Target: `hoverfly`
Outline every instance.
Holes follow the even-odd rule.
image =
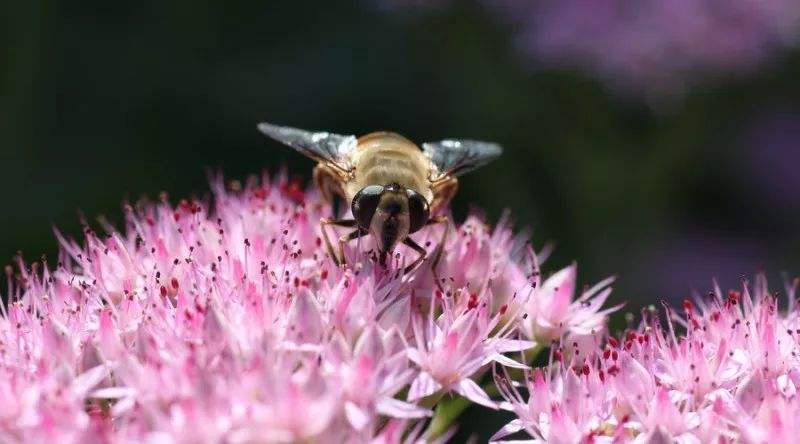
[[[448,204],[458,188],[458,176],[485,164],[499,156],[503,150],[498,144],[471,140],[446,140],[421,144],[422,148],[399,134],[388,132],[375,132],[359,137],[323,132],[315,132],[265,123],[257,125],[263,134],[294,149],[318,162],[313,172],[313,177],[324,198],[331,202],[336,195],[350,203],[353,219],[321,219],[320,227],[329,254],[337,266],[346,264],[344,245],[348,242],[371,234],[375,239],[381,265],[386,266],[386,258],[400,242],[417,252],[418,258],[404,269],[407,274],[427,258],[427,251],[408,236],[428,225],[448,222],[447,217],[436,213]],[[334,251],[327,232],[328,225],[353,228],[351,232],[338,239],[338,256]],[[446,229],[432,264],[435,272],[447,234]]]

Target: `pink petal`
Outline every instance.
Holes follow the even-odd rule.
[[[464,378],[459,382],[455,388],[455,391],[470,400],[478,404],[494,409],[498,408],[497,404],[489,398],[485,391],[472,380],[468,378]]]

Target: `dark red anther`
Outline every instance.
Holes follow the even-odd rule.
[[[179,287],[179,283],[177,279],[176,278],[172,278],[171,281],[171,285],[174,289],[178,289]]]
[[[297,204],[303,204],[305,195],[302,186],[302,185],[299,179],[293,179],[281,185],[281,191],[284,196],[289,198]]]
[[[507,304],[503,304],[502,306],[501,304],[500,311],[499,309],[501,315],[505,315],[506,311],[507,313],[508,306]]]
[[[253,190],[253,196],[258,199],[263,200],[268,196],[268,190],[263,187],[259,187]]]
[[[619,343],[617,339],[613,337],[609,337],[608,340],[609,344],[613,347],[618,349]]]
[[[610,358],[611,354],[611,350],[607,348],[607,349],[604,350],[603,355],[603,359],[607,360],[608,359]]]
[[[605,382],[605,374],[603,370],[599,370],[599,372],[598,374],[601,381],[601,382]]]
[[[296,276],[295,275],[293,282],[295,288],[299,287],[300,285],[300,279]]]
[[[327,269],[323,269],[320,275],[320,279],[324,280],[325,279],[328,277],[328,273]]]
[[[161,286],[160,290],[160,294],[162,297],[166,297],[167,295],[167,288],[165,286]]]
[[[475,293],[471,293],[469,297],[468,304],[468,310],[475,308],[478,306],[477,294]]]
[[[620,370],[618,366],[616,365],[611,365],[607,370],[608,374],[612,376],[616,376],[618,375]]]
[[[694,305],[691,300],[687,299],[684,299],[682,303],[683,309],[687,312],[691,312],[693,311]]]
[[[588,376],[590,373],[590,367],[588,364],[584,364],[581,369],[583,374],[583,375]]]
[[[556,349],[554,352],[553,357],[554,360],[558,362],[562,362],[563,358],[563,354],[561,350],[560,349]]]

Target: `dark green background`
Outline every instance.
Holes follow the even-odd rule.
[[[628,308],[687,297],[693,288],[704,292],[715,275],[726,288],[737,285],[739,277],[764,266],[776,280],[780,271],[798,272],[799,210],[796,189],[778,196],[763,187],[750,167],[766,140],[746,136],[749,121],[778,113],[792,121],[800,103],[800,55],[791,52],[748,78],[709,81],[691,90],[685,99],[658,108],[612,93],[586,73],[530,68],[513,47],[513,33],[481,6],[469,2],[419,15],[383,12],[371,2],[168,2],[31,1],[5,3],[0,26],[0,183],[3,195],[0,217],[0,258],[10,262],[18,249],[30,260],[56,251],[51,226],[78,234],[78,209],[92,219],[102,214],[119,223],[121,199],[166,191],[174,197],[206,193],[205,167],[220,168],[231,178],[288,165],[292,172],[309,176],[311,162],[264,139],[254,127],[261,120],[314,129],[360,134],[378,129],[394,129],[418,141],[462,136],[503,142],[507,151],[499,161],[467,177],[454,206],[462,217],[470,203],[483,208],[494,221],[505,207],[511,209],[518,225],[533,227],[536,246],[553,239],[558,245],[548,270],[579,260],[581,283],[591,283],[613,273],[620,276],[615,299],[631,301]],[[777,165],[800,163],[799,148],[789,148]],[[466,421],[465,430],[478,430],[482,416]]]

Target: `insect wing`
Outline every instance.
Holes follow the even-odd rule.
[[[352,168],[349,157],[357,144],[357,137],[350,135],[342,135],[325,132],[313,132],[300,129],[276,125],[268,123],[259,123],[258,129],[267,136],[293,148],[299,152],[319,162],[323,162],[336,168],[343,172],[349,172]]]
[[[434,181],[450,176],[456,176],[466,173],[486,164],[498,157],[502,152],[501,146],[495,143],[471,140],[448,140],[437,141],[422,144],[424,154],[430,159],[434,167],[430,179]]]

